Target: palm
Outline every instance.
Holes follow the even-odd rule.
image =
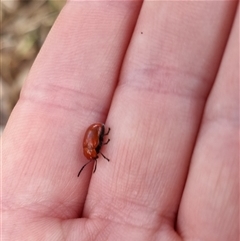
[[[140,12],[141,2],[93,3],[69,2],[61,14],[32,69],[21,95],[20,100],[11,117],[4,133],[3,152],[4,156],[3,171],[3,204],[4,240],[197,240],[216,241],[237,240],[238,234],[237,156],[238,152],[238,99],[237,82],[238,56],[236,52],[238,28],[236,19],[229,40],[228,35],[233,21],[237,3],[231,2],[174,3],[154,2],[144,3]],[[102,149],[110,159],[110,163],[100,157],[96,173],[91,176],[91,168],[89,164],[77,179],[77,175],[82,165],[87,161],[82,154],[82,140],[86,127],[97,121],[106,122],[111,128],[111,142]]]

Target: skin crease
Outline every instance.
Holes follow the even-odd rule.
[[[155,1],[148,2],[132,1],[69,1],[63,9],[42,48],[26,80],[19,100],[9,120],[2,137],[2,240],[47,240],[90,241],[111,240],[152,241],[156,240],[171,241],[237,241],[239,237],[239,136],[239,9],[237,1]],[[93,163],[88,165],[78,179],[75,171],[87,161],[82,152],[82,140],[87,127],[98,121],[111,128],[111,145],[103,146],[101,150],[112,160],[108,163],[99,157],[97,172],[92,175]]]

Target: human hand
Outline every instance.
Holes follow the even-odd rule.
[[[143,2],[120,2],[68,2],[55,24],[34,64],[22,91],[20,99],[11,116],[3,135],[3,182],[2,186],[3,240],[115,240],[145,240],[172,240],[236,241],[239,235],[238,182],[239,127],[238,90],[238,36],[239,32],[237,2],[228,1],[220,2]],[[87,166],[77,179],[78,170],[87,162],[82,153],[82,138],[87,127],[94,122],[106,122],[106,127],[111,127],[110,137],[111,142],[101,150],[110,160],[99,159],[97,171],[92,175],[91,165]]]

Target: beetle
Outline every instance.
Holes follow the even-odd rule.
[[[88,127],[85,133],[83,141],[83,152],[84,156],[90,161],[83,165],[78,174],[78,178],[85,167],[87,165],[91,162],[94,161],[93,174],[96,170],[97,164],[97,159],[99,158],[98,154],[100,153],[107,161],[111,161],[109,159],[100,152],[102,145],[107,145],[110,140],[109,138],[104,144],[104,136],[108,135],[110,131],[110,127],[106,133],[105,132],[105,125],[102,123],[94,123]]]

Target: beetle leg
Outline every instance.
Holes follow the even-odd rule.
[[[107,142],[101,144],[104,145],[105,145],[109,143],[110,139],[108,139]]]
[[[107,133],[104,134],[104,136],[109,134],[109,133],[111,129],[109,127]]]
[[[100,153],[107,161],[111,161],[109,159],[100,152]]]

